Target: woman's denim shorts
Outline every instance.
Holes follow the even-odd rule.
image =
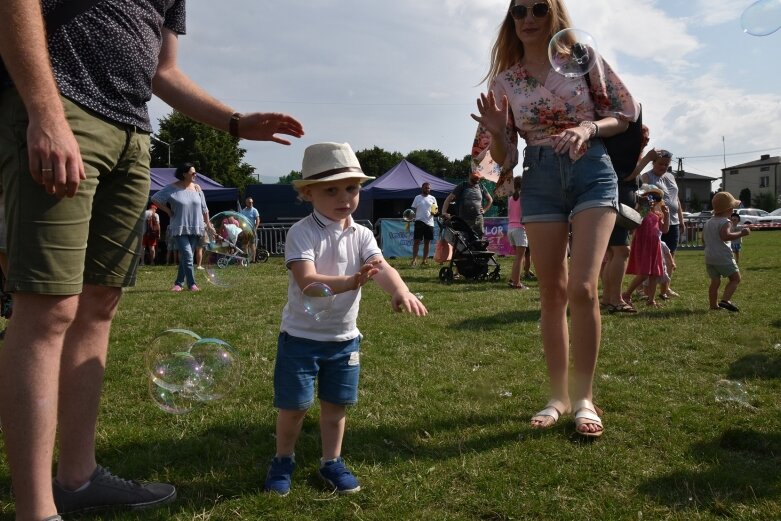
[[[293,336],[281,331],[278,338],[278,345],[274,376],[274,406],[279,409],[292,410],[306,410],[313,404],[315,381],[318,380],[318,399],[337,405],[354,405],[358,399],[358,386],[360,370],[360,349],[361,336],[345,341],[319,341]]]
[[[571,161],[568,155],[558,155],[551,146],[530,146],[525,149],[524,158],[523,188],[522,193],[523,223],[546,222],[567,222],[572,216],[585,209],[603,207],[618,209],[617,176],[601,139],[591,140],[586,154],[575,162]]]

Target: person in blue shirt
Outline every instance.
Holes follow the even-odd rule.
[[[253,230],[257,230],[260,225],[260,218],[258,210],[253,206],[254,202],[250,196],[245,199],[245,207],[239,211],[241,214],[246,217],[253,226]],[[256,262],[256,247],[257,241],[253,241],[249,243],[248,252],[250,262]]]

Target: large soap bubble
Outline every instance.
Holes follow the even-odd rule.
[[[403,220],[407,222],[413,222],[415,219],[416,214],[415,210],[410,208],[405,210],[404,211],[402,215]]]
[[[209,242],[206,247],[207,251],[225,254],[226,255],[240,255],[246,257],[247,245],[254,244],[256,237],[256,233],[253,224],[244,216],[237,212],[228,211],[219,213],[210,218]]]
[[[150,378],[163,387],[179,390],[184,386],[184,382],[192,364],[189,353],[190,347],[202,337],[189,330],[176,328],[163,331],[152,340],[146,350],[144,356],[145,366]]]
[[[210,224],[207,230],[208,242],[205,247],[205,252],[203,262],[203,272],[208,282],[219,287],[231,287],[239,284],[247,277],[243,272],[234,268],[246,268],[249,264],[249,256],[250,246],[256,242],[256,233],[253,224],[244,216],[237,212],[227,211],[214,215],[210,220]]]
[[[741,25],[744,31],[749,34],[755,36],[765,36],[773,33],[781,27],[781,0],[759,0],[746,8],[741,16]]]
[[[235,350],[227,343],[214,337],[197,340],[191,347],[189,353],[198,364],[197,378],[192,390],[197,399],[203,401],[211,401],[218,400],[226,396],[239,383],[241,372],[239,360]]]
[[[548,52],[549,60],[552,67],[556,72],[570,78],[585,76],[596,64],[598,57],[596,44],[592,36],[586,32],[572,27],[558,32],[554,35],[549,43]]]

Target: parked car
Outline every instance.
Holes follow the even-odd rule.
[[[776,224],[781,225],[781,207],[770,212],[768,215],[758,218],[757,224]]]
[[[739,215],[740,219],[739,224],[756,224],[759,218],[764,217],[770,215],[765,211],[760,209],[750,208],[739,208],[734,211]]]

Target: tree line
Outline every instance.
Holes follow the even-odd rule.
[[[196,122],[176,110],[160,119],[157,137],[170,145],[152,139],[151,147],[151,167],[175,166],[187,162],[193,163],[197,169],[224,186],[238,188],[242,193],[247,185],[258,183],[253,175],[257,169],[244,161],[247,150],[240,146],[240,140],[201,123]],[[454,180],[467,179],[471,166],[471,156],[467,155],[460,159],[451,160],[437,150],[415,150],[405,155],[399,152],[389,152],[375,145],[373,148],[355,151],[365,173],[370,176],[379,177],[404,159],[434,176]],[[290,184],[293,180],[301,178],[301,172],[294,170],[280,177],[277,184]],[[171,165],[167,164],[170,152]]]

